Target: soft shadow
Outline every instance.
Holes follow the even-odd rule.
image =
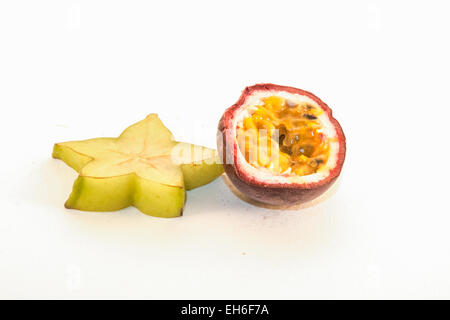
[[[333,246],[334,240],[341,229],[339,225],[341,220],[335,213],[340,202],[336,197],[329,200],[339,187],[338,181],[326,192],[316,199],[305,204],[281,208],[269,206],[250,200],[235,189],[223,174],[222,179],[218,179],[208,185],[189,192],[186,207],[186,219],[184,228],[194,234],[209,236],[207,241],[221,247],[223,241],[230,241],[230,247],[240,247],[237,253],[247,259],[254,254],[261,257],[267,257],[263,252],[267,250],[273,252],[273,257],[267,258],[271,260],[288,252],[283,248],[296,247],[296,256],[311,252],[326,250]],[[209,245],[200,242],[199,247]]]
[[[234,195],[243,201],[258,207],[274,210],[287,210],[294,211],[309,208],[319,204],[319,203],[323,202],[328,199],[335,194],[337,190],[340,183],[339,177],[336,181],[328,190],[318,197],[310,201],[300,204],[289,206],[279,206],[271,205],[259,202],[252,199],[248,197],[237,189],[231,182],[226,175],[221,175],[224,182],[228,187]]]
[[[339,185],[338,181],[322,196],[310,202],[297,206],[283,208],[267,206],[250,200],[236,190],[224,175],[209,184],[188,192],[184,215],[178,218],[166,219],[147,216],[132,207],[116,212],[105,213],[87,212],[65,209],[64,204],[71,191],[77,173],[58,160],[48,159],[33,166],[22,185],[26,186],[23,194],[30,202],[51,208],[52,214],[61,214],[62,227],[75,234],[88,244],[92,241],[109,241],[125,250],[165,250],[169,253],[181,246],[185,253],[194,253],[200,250],[213,257],[214,263],[228,263],[224,260],[236,257],[244,259],[259,258],[273,263],[277,259],[290,259],[291,250],[295,250],[297,256],[318,250],[327,250],[333,246],[333,240],[341,230],[333,213],[336,202],[322,203],[335,193]],[[238,267],[237,259],[230,267]],[[148,244],[153,242],[158,243],[158,247]],[[271,252],[271,257],[264,253]]]

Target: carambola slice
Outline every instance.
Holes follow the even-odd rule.
[[[54,144],[53,157],[62,160],[79,173],[71,194],[65,205],[68,208],[90,211],[114,211],[133,205],[145,214],[161,217],[174,217],[181,216],[185,201],[185,189],[189,190],[210,182],[222,174],[223,170],[215,150],[174,141],[171,133],[163,124],[156,114],[151,114],[143,120],[129,127],[117,138],[99,138],[80,141],[73,141]]]

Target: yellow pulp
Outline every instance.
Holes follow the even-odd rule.
[[[324,111],[306,102],[298,104],[278,96],[271,96],[262,100],[265,104],[256,106],[256,110],[248,117],[244,119],[242,125],[237,128],[237,136],[240,149],[244,154],[247,162],[256,167],[263,167],[275,173],[284,174],[294,174],[300,176],[312,174],[324,167],[327,162],[329,154],[329,143],[326,137],[321,131],[322,126],[317,117]]]

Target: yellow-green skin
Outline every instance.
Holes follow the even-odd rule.
[[[223,166],[214,159],[195,159],[195,161],[182,161],[177,168],[182,172],[183,181],[179,186],[173,185],[168,185],[143,178],[134,173],[105,177],[97,177],[83,176],[82,169],[94,158],[73,149],[69,143],[55,143],[53,151],[53,157],[61,160],[80,173],[74,184],[72,192],[65,204],[66,208],[88,211],[115,211],[131,206],[138,208],[141,212],[152,216],[169,218],[181,216],[186,198],[185,191],[204,185],[214,180],[223,173]],[[108,144],[113,142],[118,138],[99,138],[82,141],[87,144],[91,142]],[[215,151],[209,149],[208,157],[212,156],[217,157]],[[181,148],[191,148],[191,144],[180,144]]]

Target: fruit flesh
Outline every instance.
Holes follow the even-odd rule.
[[[217,145],[220,156],[223,162],[226,174],[234,186],[246,197],[258,202],[278,207],[287,207],[307,202],[320,196],[336,181],[340,174],[344,163],[346,151],[346,141],[344,133],[339,123],[333,116],[331,108],[319,98],[310,92],[297,88],[266,83],[246,87],[243,91],[237,102],[225,110],[218,124]],[[329,152],[327,164],[312,175],[298,176],[294,174],[275,173],[264,167],[254,166],[247,161],[238,144],[238,132],[245,118],[251,116],[255,106],[261,105],[266,97],[279,96],[291,101],[300,103],[307,102],[320,109],[321,113],[318,117],[329,144]]]
[[[114,211],[133,205],[146,214],[162,217],[173,217],[181,215],[185,200],[185,191],[209,182],[213,180],[222,173],[222,167],[220,163],[204,158],[195,159],[187,157],[180,159],[173,152],[174,148],[184,149],[190,148],[191,144],[181,144],[173,140],[170,132],[162,123],[156,115],[152,114],[145,119],[129,127],[117,138],[100,138],[81,141],[74,141],[55,144],[52,157],[62,160],[80,173],[74,184],[73,190],[65,205],[69,208],[92,211]],[[217,158],[215,151],[207,148],[197,147],[208,150],[207,156]]]
[[[175,150],[174,154],[177,158],[176,162],[180,165],[183,174],[184,186],[188,191],[204,185],[214,180],[223,173],[223,168],[220,164],[220,160],[216,150],[187,143],[178,142],[174,148]],[[69,166],[78,172],[89,162],[92,161],[92,157],[86,155],[91,149],[95,149],[97,143],[113,143],[116,138],[97,138],[81,141],[74,141],[55,144],[53,151],[53,157],[62,160]]]
[[[218,153],[213,149],[186,143],[179,142],[172,150],[172,157],[176,163],[181,164],[181,169],[183,173],[185,189],[190,190],[209,183],[224,172]]]
[[[264,168],[276,174],[293,174],[299,176],[313,174],[320,170],[326,165],[329,154],[329,141],[321,131],[322,127],[319,118],[323,111],[307,102],[297,103],[279,96],[270,96],[263,99],[260,105],[252,106],[249,116],[244,119],[237,129],[237,138],[240,150],[244,155],[246,161],[256,168]]]

